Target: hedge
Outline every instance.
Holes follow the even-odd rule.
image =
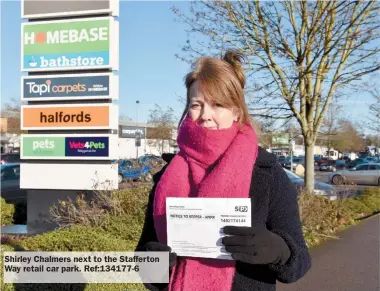
[[[15,211],[15,208],[13,204],[7,204],[4,198],[1,197],[0,207],[1,213],[1,225],[8,225],[13,224],[13,219]]]

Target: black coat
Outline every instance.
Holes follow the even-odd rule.
[[[251,184],[250,194],[252,203],[252,222],[266,223],[267,229],[281,236],[285,241],[290,249],[291,255],[289,259],[285,265],[252,265],[237,261],[236,268],[231,291],[272,291],[276,290],[276,280],[285,283],[292,283],[304,276],[307,271],[311,268],[311,258],[304,240],[299,214],[297,199],[297,191],[276,159],[274,155],[259,147],[259,152],[254,169]],[[136,251],[144,251],[143,246],[150,241],[158,241],[156,236],[153,219],[153,205],[155,188],[166,167],[166,166],[154,176],[154,186],[150,194],[146,215],[145,223],[143,229]],[[155,287],[151,286],[151,290],[165,290],[166,284],[155,284]],[[168,154],[162,157],[169,163],[175,155]]]

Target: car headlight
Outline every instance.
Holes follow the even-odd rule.
[[[321,195],[326,196],[329,194],[324,190],[315,189],[314,192],[315,195]]]

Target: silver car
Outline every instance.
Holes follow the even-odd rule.
[[[380,163],[368,163],[362,164],[357,166],[350,169],[343,170],[334,172],[329,175],[329,180],[332,184],[337,185],[347,184],[368,185],[380,185]]]

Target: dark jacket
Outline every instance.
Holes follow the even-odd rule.
[[[285,265],[252,265],[236,261],[236,270],[233,281],[232,291],[271,291],[276,290],[276,280],[285,283],[292,283],[304,276],[307,271],[311,268],[311,258],[304,240],[299,214],[297,199],[297,191],[276,159],[274,155],[259,147],[259,154],[255,165],[251,182],[250,195],[252,203],[252,222],[260,222],[266,224],[267,229],[281,236],[285,241],[290,249],[291,255]],[[136,250],[143,251],[143,246],[150,241],[157,241],[153,220],[153,204],[155,188],[166,167],[166,166],[154,176],[154,186],[150,194],[146,215],[146,218],[141,237]],[[149,288],[153,290],[165,290],[166,284],[157,284],[155,289]],[[174,156],[169,154],[162,157],[169,163]]]

